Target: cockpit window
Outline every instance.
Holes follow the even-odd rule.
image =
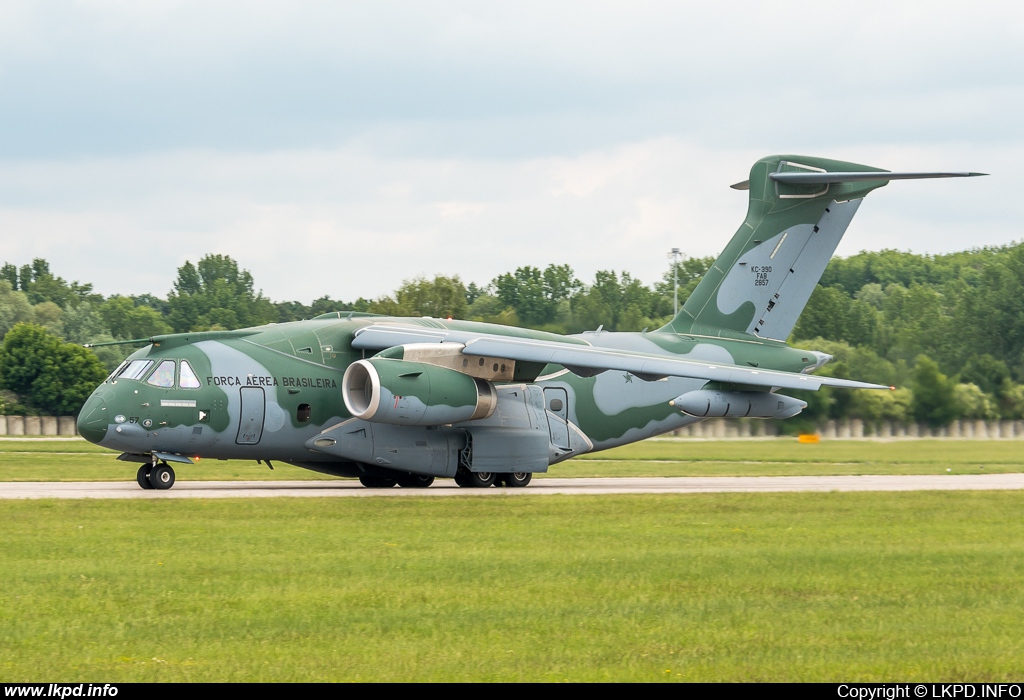
[[[145,383],[159,387],[170,388],[174,386],[175,364],[174,360],[164,360],[157,368]]]
[[[180,369],[179,384],[180,388],[200,388],[200,382],[188,362],[183,360],[181,363]]]
[[[137,380],[152,366],[153,360],[136,360],[127,364],[116,377],[119,378]]]
[[[117,377],[121,372],[129,363],[129,361],[125,360],[108,376],[107,380],[111,380]]]

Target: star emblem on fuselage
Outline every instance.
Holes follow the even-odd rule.
[[[625,380],[626,383],[632,383],[632,378],[633,378],[632,374],[627,372],[623,376]]]

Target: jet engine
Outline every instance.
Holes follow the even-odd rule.
[[[424,363],[393,359],[373,358],[355,361],[348,367],[342,381],[342,394],[347,409],[354,417],[372,422],[400,425],[435,426],[487,418],[494,412],[497,401],[497,392],[491,382],[472,377],[452,369]]]
[[[794,398],[767,392],[750,392],[698,390],[686,393],[669,402],[671,406],[689,415],[697,417],[747,417],[784,419],[797,415],[807,406],[806,402]]]

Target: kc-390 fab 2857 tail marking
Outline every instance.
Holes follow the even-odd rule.
[[[749,179],[732,187],[750,191],[746,220],[674,319],[662,329],[644,333],[591,332],[569,336],[504,326],[457,320],[398,318],[338,311],[305,321],[238,330],[153,336],[93,393],[77,419],[80,433],[90,441],[122,452],[121,460],[141,463],[136,479],[143,488],[169,489],[175,480],[172,465],[196,458],[274,460],[337,476],[357,477],[368,487],[426,487],[437,477],[453,478],[461,487],[526,486],[533,474],[576,455],[648,438],[710,417],[735,416],[788,419],[807,405],[780,392],[828,386],[875,390],[889,387],[810,374],[830,359],[826,354],[791,348],[784,343],[865,195],[895,179],[972,176],[977,173],[895,173],[846,162],[800,156],[772,156],[754,163]]]

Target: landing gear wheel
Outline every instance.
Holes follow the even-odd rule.
[[[154,488],[153,484],[150,482],[149,477],[152,467],[148,464],[143,464],[139,469],[137,473],[137,482],[142,489],[149,490]]]
[[[361,476],[359,479],[362,485],[367,488],[391,488],[395,486],[398,480],[386,477],[368,476]]]
[[[166,464],[160,464],[151,468],[148,478],[153,488],[160,490],[166,490],[171,488],[175,481],[175,474],[172,468]]]
[[[428,488],[434,481],[435,477],[430,475],[409,474],[398,477],[397,482],[400,487],[407,488]]]
[[[466,486],[476,488],[487,488],[495,484],[496,478],[496,474],[491,472],[469,472]]]
[[[500,475],[502,484],[508,487],[519,488],[527,486],[532,481],[532,473],[526,472],[514,472]]]
[[[461,487],[468,487],[472,485],[469,482],[469,472],[460,467],[455,476],[454,475],[454,479],[457,485]]]

